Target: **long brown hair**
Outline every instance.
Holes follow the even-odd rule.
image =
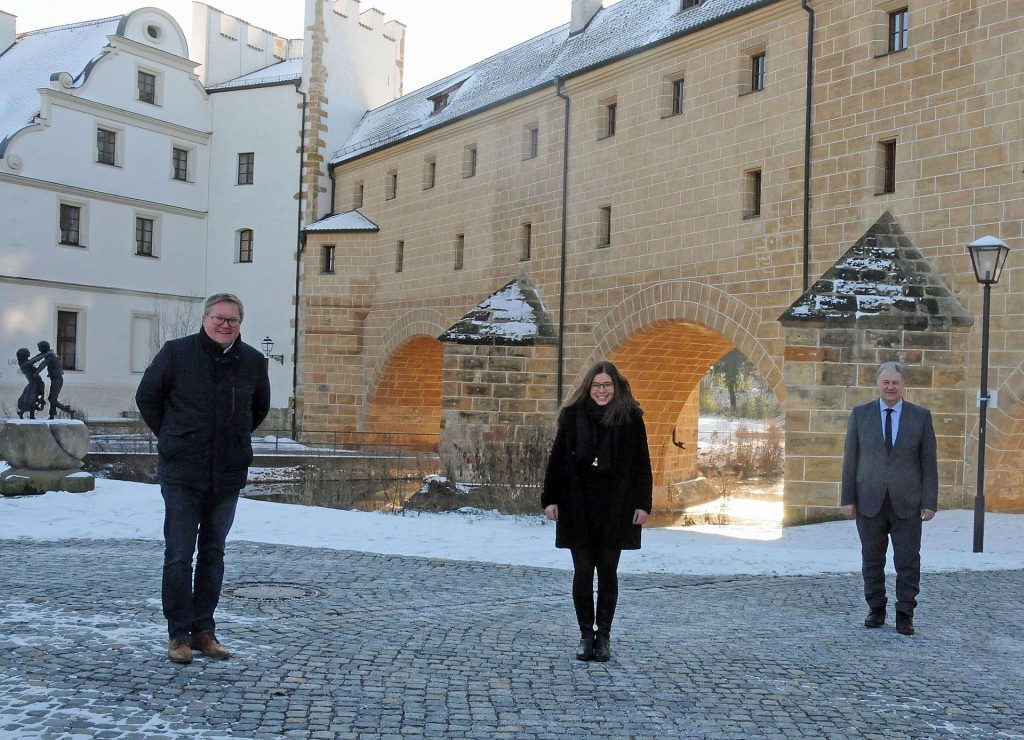
[[[632,394],[629,382],[611,362],[604,360],[595,364],[588,372],[582,381],[565,404],[565,406],[571,406],[582,402],[589,398],[590,388],[596,376],[603,373],[610,376],[614,385],[614,395],[607,408],[601,423],[607,426],[617,426],[628,422],[634,418],[642,415],[642,409]]]

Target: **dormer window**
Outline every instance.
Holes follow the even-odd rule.
[[[432,108],[431,115],[439,113],[448,106],[455,92],[460,88],[464,80],[426,98],[432,103]]]
[[[699,6],[702,0],[681,0],[680,9],[685,10],[690,8]]]

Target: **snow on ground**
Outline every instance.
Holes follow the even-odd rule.
[[[391,514],[350,511],[241,499],[230,539],[424,557],[571,569],[569,552],[553,548],[554,526],[540,516],[507,516],[474,510],[443,514],[421,513]],[[632,573],[743,574],[807,575],[830,572],[859,572],[859,545],[854,523],[843,521],[784,529],[760,524],[654,529],[645,530],[642,550],[624,553],[619,570]],[[157,485],[97,479],[95,491],[84,494],[53,492],[39,496],[0,498],[0,539],[162,539],[162,502]],[[1024,569],[1024,515],[986,514],[984,553],[972,554],[973,511],[940,511],[934,520],[924,525],[923,564],[924,571]]]

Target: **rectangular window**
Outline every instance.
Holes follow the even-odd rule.
[[[464,266],[464,259],[465,239],[464,234],[458,234],[456,237],[455,253],[454,266],[454,270],[462,270]]]
[[[386,181],[385,196],[386,200],[396,199],[397,193],[397,170],[392,170],[388,172]]]
[[[353,209],[357,209],[363,207],[364,197],[364,186],[361,181],[354,184],[353,193]]]
[[[80,364],[77,359],[78,355],[78,345],[77,341],[78,329],[78,312],[57,310],[57,319],[56,353],[60,357],[64,370],[80,370]]]
[[[610,205],[600,207],[599,220],[599,229],[598,248],[603,248],[611,246],[611,220],[612,208]]]
[[[181,181],[187,181],[189,170],[189,151],[175,146],[172,150],[172,178]]]
[[[525,134],[523,159],[532,159],[537,157],[539,153],[539,127],[535,125],[527,128]]]
[[[335,245],[323,245],[321,251],[321,274],[335,274]]]
[[[896,140],[892,140],[881,143],[882,153],[882,193],[894,193],[896,188]]]
[[[154,220],[142,217],[136,217],[135,233],[136,255],[141,256],[154,257]]]
[[[424,178],[423,189],[428,190],[434,188],[436,184],[436,160],[432,157],[425,160],[424,171]]]
[[[765,51],[751,56],[750,92],[764,90],[765,84],[766,55]]]
[[[684,79],[680,78],[672,81],[671,86],[671,90],[672,96],[670,112],[671,115],[678,115],[683,112],[684,94]]]
[[[81,207],[65,204],[60,204],[59,224],[60,232],[60,243],[67,245],[82,246],[81,241]]]
[[[395,265],[395,272],[398,273],[402,272],[404,268],[404,240],[400,240],[396,242]]]
[[[463,161],[463,178],[475,177],[477,170],[477,148],[475,144],[465,146]]]
[[[605,118],[605,136],[610,137],[614,136],[616,132],[617,103],[613,102],[606,105]]]
[[[702,0],[681,0],[681,10],[686,10],[686,9],[698,6]]]
[[[747,186],[747,198],[746,217],[757,217],[761,215],[762,195],[762,171],[759,169],[750,171],[746,173]]]
[[[116,155],[117,133],[114,131],[102,128],[97,128],[97,162],[109,165],[116,165]]]
[[[532,249],[532,223],[525,223],[522,225],[521,240],[521,248],[520,261],[527,261],[531,259]]]
[[[254,233],[252,229],[242,229],[238,231],[238,263],[249,263],[253,262],[254,245]]]
[[[135,373],[143,373],[147,368],[155,353],[154,346],[157,342],[157,316],[148,314],[133,314],[131,324],[130,349],[130,372]]]
[[[254,181],[254,152],[244,152],[238,154],[237,173],[236,183],[239,185],[251,185]]]
[[[138,100],[145,103],[156,104],[156,75],[151,73],[139,70],[137,73],[137,78]]]
[[[904,50],[908,47],[908,8],[903,8],[888,14],[888,51],[891,53]]]

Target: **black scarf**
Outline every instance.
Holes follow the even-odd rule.
[[[596,472],[609,473],[613,471],[614,429],[601,423],[607,410],[607,406],[600,406],[592,398],[586,398],[580,408],[576,420],[576,457],[579,464],[589,466]]]

